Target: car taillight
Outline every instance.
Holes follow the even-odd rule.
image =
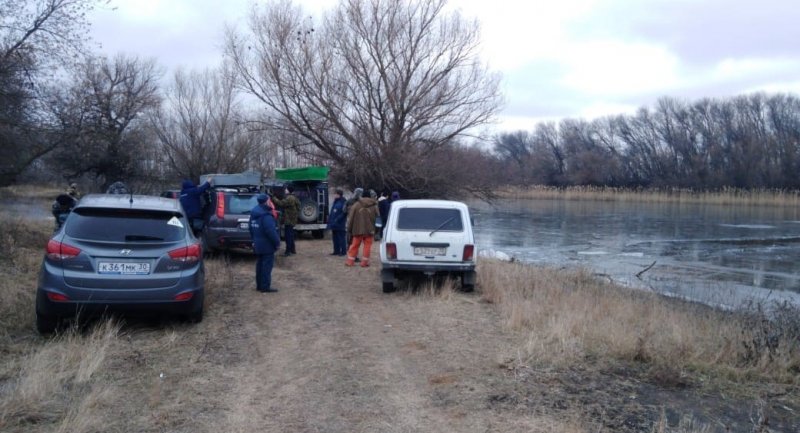
[[[187,301],[193,298],[194,292],[188,291],[190,292],[183,292],[178,294],[174,296],[174,300],[177,301]]]
[[[52,239],[47,243],[46,249],[46,253],[47,257],[53,260],[59,260],[71,259],[76,257],[80,254],[81,250],[77,248]]]
[[[63,302],[70,301],[68,297],[62,294],[51,292],[47,292],[47,297],[50,301],[57,302]]]
[[[200,258],[201,253],[201,249],[200,244],[191,244],[191,245],[173,250],[168,253],[171,259],[177,261],[190,263],[197,262]]]
[[[217,192],[216,218],[217,217],[219,219],[223,219],[225,212],[225,197],[223,192]]]
[[[473,259],[474,251],[474,245],[468,244],[464,246],[463,252],[462,261],[470,261]]]
[[[388,259],[393,260],[397,259],[397,248],[395,243],[387,243],[386,246],[386,252]]]

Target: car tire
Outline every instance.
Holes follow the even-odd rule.
[[[313,238],[316,239],[323,239],[324,237],[324,230],[313,230],[312,233]]]
[[[305,223],[312,223],[317,221],[319,214],[319,210],[317,204],[314,200],[310,199],[306,199],[301,202],[300,207],[300,211],[298,216],[299,220]]]
[[[475,278],[474,276],[474,272],[470,273],[463,273],[461,276],[461,291],[469,293],[474,291],[475,284],[474,283]]]
[[[203,318],[203,310],[202,306],[199,310],[188,314],[185,317],[186,322],[191,323],[198,323],[202,322]]]
[[[382,289],[383,293],[391,293],[395,291],[395,287],[393,282],[383,282],[382,285]]]
[[[200,235],[201,248],[205,255],[213,255],[216,251],[208,245],[208,243],[206,239],[205,233],[204,233]]]
[[[48,335],[54,333],[58,328],[60,324],[60,318],[53,316],[45,315],[37,311],[36,314],[36,328],[39,333],[43,335]]]

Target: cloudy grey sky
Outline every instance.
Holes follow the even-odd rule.
[[[481,22],[483,39],[482,53],[491,68],[502,73],[506,104],[498,119],[497,129],[532,129],[537,121],[577,117],[589,119],[611,114],[630,113],[642,106],[652,106],[662,95],[691,100],[703,97],[727,97],[758,91],[800,93],[800,8],[796,0],[471,0],[450,0],[450,8]],[[115,10],[97,10],[92,17],[94,36],[106,54],[121,52],[155,58],[168,69],[213,67],[220,62],[224,24],[242,25],[253,0],[111,0]],[[335,5],[337,0],[295,0],[316,16]]]

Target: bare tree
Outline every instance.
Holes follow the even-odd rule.
[[[156,108],[160,102],[158,80],[162,73],[154,59],[144,60],[137,57],[119,55],[112,59],[102,58],[89,58],[76,69],[73,81],[52,105],[61,127],[60,145],[53,157],[73,178],[86,173],[93,175],[105,185],[123,178],[129,180],[141,174],[141,164],[154,158],[146,144],[146,111]]]
[[[247,129],[244,120],[244,112],[238,99],[230,74],[223,65],[220,69],[186,73],[180,70],[175,73],[171,87],[167,90],[165,102],[158,111],[152,112],[151,118],[169,165],[176,175],[194,179],[205,173],[230,172],[239,172],[249,168],[262,168],[271,161],[262,161],[262,155],[270,156],[272,161],[278,155],[270,155],[264,148],[263,134]]]
[[[51,119],[46,116],[43,100],[43,89],[40,85],[41,77],[64,64],[70,64],[72,59],[85,52],[88,23],[85,15],[97,5],[108,3],[103,0],[0,0],[0,185],[9,185],[33,161],[51,150],[56,144],[50,140]]]
[[[288,0],[269,4],[263,9],[253,7],[248,34],[227,33],[226,52],[239,75],[240,85],[267,106],[269,116],[261,120],[270,128],[298,136],[295,151],[328,159],[337,165],[339,176],[352,183],[392,187],[419,194],[425,194],[424,166],[435,152],[450,145],[490,119],[499,108],[498,76],[489,72],[478,56],[479,31],[477,22],[466,20],[456,13],[445,13],[445,0],[345,0],[322,20],[319,28]]]

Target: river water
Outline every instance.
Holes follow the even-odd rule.
[[[500,200],[492,203],[469,202],[475,221],[476,242],[482,255],[508,255],[525,262],[561,267],[584,267],[626,285],[654,290],[665,294],[728,308],[738,308],[753,302],[790,302],[800,305],[800,208],[727,206],[703,204],[646,203],[550,200]]]

